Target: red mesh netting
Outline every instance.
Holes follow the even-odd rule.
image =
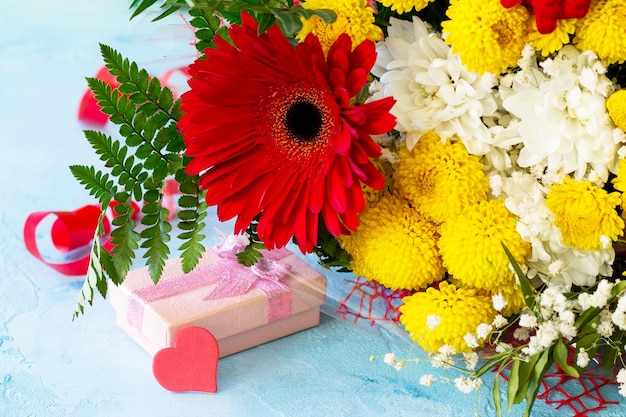
[[[615,375],[607,372],[602,369],[600,360],[594,360],[587,368],[580,372],[579,378],[572,377],[564,372],[555,364],[544,376],[542,383],[542,388],[537,398],[552,406],[557,410],[568,409],[572,411],[571,417],[590,417],[594,413],[607,409],[608,405],[620,403],[615,400],[609,400],[607,396],[612,386],[616,386]],[[567,362],[573,364],[573,350],[570,346],[570,357]],[[508,375],[503,372],[499,375],[508,382]],[[598,355],[597,359],[601,359]]]
[[[392,291],[374,281],[370,281],[362,277],[359,277],[354,280],[349,280],[353,285],[352,289],[346,297],[339,302],[339,306],[336,311],[340,314],[344,320],[350,317],[355,323],[361,320],[369,321],[372,326],[378,321],[387,321],[398,322],[400,314],[398,308],[401,304],[402,298],[414,292],[406,290]]]
[[[572,417],[585,417],[589,416],[593,413],[606,409],[609,404],[618,404],[618,401],[610,400],[606,399],[607,390],[606,388],[612,385],[617,385],[616,381],[604,372],[598,364],[582,371],[579,378],[572,377],[557,368],[552,372],[547,373],[542,381],[543,391],[539,394],[537,398],[542,400],[558,409],[568,408],[573,412]]]

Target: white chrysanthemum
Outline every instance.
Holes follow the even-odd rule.
[[[516,164],[522,167],[530,168],[536,172],[560,172],[573,175],[578,179],[585,177],[590,169],[595,170],[601,181],[606,182],[610,171],[615,171],[616,155],[619,144],[614,133],[615,127],[607,115],[605,102],[613,87],[612,83],[599,69],[597,56],[591,51],[581,52],[569,45],[562,48],[554,59],[544,61],[542,70],[533,66],[516,74],[511,89],[500,88],[504,107],[521,121],[510,124],[509,129],[515,129],[523,146]]]
[[[481,117],[493,115],[498,108],[493,92],[497,80],[492,74],[481,75],[467,71],[457,54],[453,54],[439,34],[429,32],[429,27],[417,17],[413,17],[413,22],[391,18],[387,37],[377,45],[377,61],[372,73],[380,78],[379,90],[373,94],[374,99],[392,95],[397,101],[391,111],[397,118],[396,130],[407,132],[407,145],[410,150],[423,134],[430,130],[435,131],[444,141],[453,136],[459,137],[470,153],[477,155],[486,155],[492,148],[493,137],[486,125],[482,122]]]

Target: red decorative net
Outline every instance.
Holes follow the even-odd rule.
[[[341,315],[345,321],[349,316],[355,323],[361,320],[369,321],[372,326],[379,321],[389,321],[398,323],[400,314],[398,308],[401,304],[402,298],[414,292],[406,290],[392,291],[375,281],[371,281],[359,276],[356,280],[349,280],[353,287],[345,298],[339,302],[339,306],[336,311]]]
[[[618,404],[618,401],[610,400],[605,396],[608,392],[607,388],[612,385],[617,385],[616,380],[602,370],[600,366],[596,365],[582,371],[578,379],[566,374],[557,368],[552,372],[547,373],[542,381],[543,391],[539,394],[537,398],[558,409],[568,408],[573,412],[572,417],[585,417],[605,409],[611,404]]]

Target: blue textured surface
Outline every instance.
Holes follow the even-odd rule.
[[[494,416],[490,376],[478,393],[462,394],[450,383],[427,388],[419,385],[419,377],[427,373],[443,376],[426,363],[409,363],[401,372],[382,363],[383,354],[394,351],[398,358],[425,358],[424,353],[400,334],[389,329],[361,327],[324,315],[319,327],[220,360],[218,372],[219,391],[215,394],[165,392],[155,381],[151,372],[151,358],[115,325],[113,308],[101,298],[79,320],[71,321],[82,279],[62,276],[35,260],[25,250],[21,236],[25,216],[34,211],[72,210],[92,201],[66,168],[71,164],[99,164],[81,133],[85,127],[76,120],[77,105],[86,87],[83,77],[94,75],[101,65],[97,42],[107,43],[157,75],[170,68],[187,63],[194,55],[188,30],[177,16],[155,25],[144,19],[128,22],[127,0],[102,0],[50,2],[42,0],[3,2],[0,18],[0,138],[3,151],[0,168],[0,417],[46,416],[106,417],[125,416],[410,416],[441,417]],[[557,411],[539,401],[532,416],[570,416],[570,410]],[[331,276],[331,299],[343,296],[342,277]],[[619,405],[594,415],[607,417],[626,415],[626,407]],[[524,408],[515,406],[512,415],[521,415]],[[458,375],[450,370],[444,375],[453,378]]]

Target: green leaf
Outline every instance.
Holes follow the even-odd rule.
[[[556,363],[564,372],[573,377],[578,378],[579,374],[577,370],[572,366],[567,363],[568,351],[567,347],[562,340],[559,340],[554,347],[553,357]]]
[[[273,9],[272,11],[282,31],[288,36],[292,36],[299,31],[302,27],[302,23],[298,15],[284,10],[277,9]]]
[[[545,374],[552,364],[554,362],[551,360],[552,354],[552,348],[543,351],[537,354],[539,357],[529,379],[529,385],[526,397],[527,406],[524,413],[523,417],[530,417],[530,413],[531,411],[541,386],[541,382]]]
[[[245,266],[251,266],[255,264],[258,260],[262,258],[263,256],[259,251],[251,247],[252,246],[247,246],[244,250],[236,255],[238,262]]]
[[[507,398],[508,402],[508,409],[510,413],[513,403],[518,391],[520,379],[519,378],[520,358],[515,358],[512,364],[508,384]]]
[[[313,10],[313,14],[318,17],[322,19],[326,24],[331,24],[335,22],[337,18],[337,15],[333,10],[329,9],[316,9],[318,10]]]
[[[531,376],[535,366],[539,358],[538,353],[529,357],[525,360],[520,362],[518,377],[519,380],[518,385],[516,392],[512,401],[514,404],[518,404],[522,402],[526,395],[530,381]],[[511,401],[510,397],[508,401]]]
[[[258,34],[262,34],[273,25],[276,20],[274,16],[274,15],[267,13],[261,13],[256,16],[256,18],[258,25],[257,32]]]
[[[507,247],[503,243],[502,245],[504,250],[519,280],[521,290],[526,304],[530,310],[536,313],[537,316],[539,313],[534,290],[525,274],[524,274],[519,265]]]
[[[500,374],[499,372],[494,375],[494,382],[492,392],[492,396],[497,417],[502,417],[502,406],[501,402],[500,383]]]

